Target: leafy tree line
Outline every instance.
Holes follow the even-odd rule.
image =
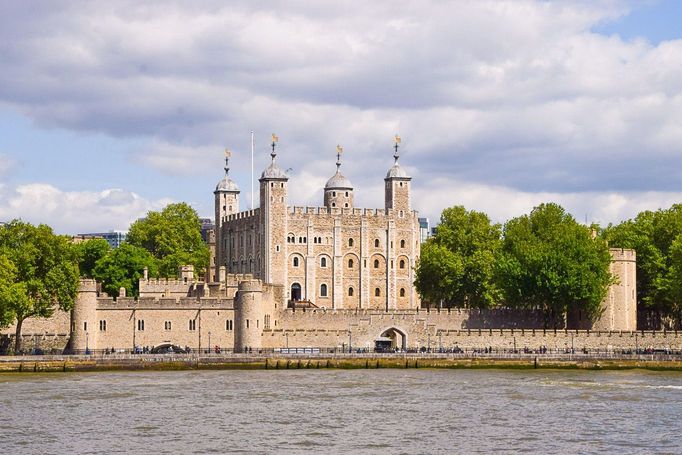
[[[613,279],[609,271],[610,259],[607,243],[601,238],[593,239],[589,228],[580,224],[558,204],[548,203],[536,207],[530,214],[511,219],[503,226],[491,222],[487,215],[458,206],[444,210],[435,235],[422,245],[421,257],[417,267],[415,285],[424,300],[432,304],[474,308],[488,308],[500,305],[515,308],[540,308],[551,318],[579,309],[588,317],[595,317]]]
[[[121,287],[125,288],[128,295],[138,296],[138,283],[143,274],[143,268],[148,268],[149,276],[176,277],[180,265],[194,265],[196,275],[202,276],[208,266],[210,254],[208,247],[201,237],[201,222],[195,210],[185,203],[168,204],[161,212],[150,211],[145,218],[138,220],[131,225],[125,242],[118,249],[111,249],[105,240],[95,239],[76,245],[81,276],[96,279],[101,282],[104,291],[113,296],[117,296]]]
[[[151,276],[176,277],[179,265],[192,264],[201,277],[209,263],[209,251],[201,236],[201,223],[195,211],[185,203],[169,204],[160,212],[149,212],[146,218],[137,221],[131,225],[127,241],[116,249],[111,249],[107,241],[102,239],[95,239],[74,245],[68,237],[54,234],[50,227],[42,224],[38,226],[15,220],[0,228],[0,328],[16,324],[14,352],[21,352],[21,333],[23,321],[31,317],[50,317],[57,308],[68,311],[72,308],[78,293],[79,277],[94,278],[102,282],[104,291],[113,296],[117,296],[121,287],[125,287],[129,295],[138,295],[138,280],[142,277],[143,269],[147,267]]]

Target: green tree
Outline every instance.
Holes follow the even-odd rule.
[[[605,231],[604,236],[612,247],[636,249],[637,258],[637,285],[638,303],[641,308],[646,308],[669,320],[668,325],[679,325],[682,320],[682,294],[680,278],[682,278],[682,255],[680,251],[682,247],[682,205],[677,204],[667,209],[640,212],[634,219],[625,221],[616,226],[610,225]]]
[[[463,206],[456,206],[443,210],[436,234],[423,244],[420,259],[417,267],[415,285],[423,299],[430,302],[444,302],[453,306],[483,308],[498,304],[501,294],[494,280],[496,257],[500,244],[501,227],[497,224],[492,224],[486,214],[474,211],[467,211]]]
[[[185,203],[177,203],[166,206],[161,212],[149,211],[146,218],[137,221],[131,225],[127,238],[129,244],[147,249],[159,262],[159,271],[162,276],[169,277],[177,277],[178,267],[182,265],[194,265],[196,274],[201,277],[208,266],[210,254],[208,247],[201,237],[201,222],[195,210]]]
[[[77,258],[81,277],[89,278],[93,278],[93,271],[97,262],[98,261],[109,253],[111,249],[109,242],[104,239],[93,239],[74,245]]]
[[[5,254],[0,253],[0,327],[7,327],[16,319],[13,310],[12,303],[17,297],[17,293],[21,291],[17,282],[16,284],[16,268]]]
[[[558,204],[546,203],[534,208],[531,213],[508,221],[505,226],[502,247],[502,253],[499,259],[497,271],[498,280],[503,290],[507,304],[513,307],[544,310],[549,320],[555,320],[559,316],[571,311],[581,310],[587,318],[593,318],[600,313],[603,300],[613,279],[609,271],[611,259],[606,242],[599,238],[592,239],[590,228],[581,225]]]
[[[12,264],[5,274],[5,280],[10,279],[13,283],[9,288],[5,286],[5,295],[0,303],[5,307],[3,313],[13,315],[16,321],[15,340],[15,352],[21,351],[21,332],[23,322],[30,317],[50,317],[57,307],[67,312],[73,305],[77,296],[79,280],[78,268],[72,246],[66,237],[54,235],[50,227],[43,225],[36,226],[15,220],[0,229],[0,253]]]
[[[139,280],[143,275],[144,268],[147,267],[151,275],[155,275],[158,269],[156,261],[150,253],[145,249],[127,243],[123,243],[117,248],[110,251],[109,254],[98,260],[93,270],[93,277],[102,283],[102,287],[105,292],[111,296],[118,297],[120,288],[125,288],[128,296],[139,296]]]

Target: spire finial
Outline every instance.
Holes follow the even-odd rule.
[[[276,145],[279,139],[277,135],[274,133],[272,133],[272,141],[271,145],[272,149],[271,155],[273,164],[274,163],[276,155],[276,150],[275,152]]]
[[[399,158],[399,153],[398,151],[399,147],[400,142],[401,144],[401,139],[399,135],[396,134],[394,137],[394,157],[395,163],[396,165]]]
[[[229,149],[225,149],[225,153],[224,151],[225,157],[225,165],[224,169],[225,171],[225,175],[227,178],[229,171],[229,159],[231,158],[232,154],[232,153]]]
[[[343,152],[343,148],[341,145],[337,145],[336,149],[337,153],[337,162],[336,160],[337,172],[341,171],[340,170],[341,162],[341,155]]]

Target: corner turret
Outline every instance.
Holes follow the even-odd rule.
[[[262,346],[262,336],[264,313],[262,297],[263,294],[262,283],[258,280],[239,281],[238,290],[234,301],[235,309],[235,333],[234,346],[235,352],[245,352],[249,349],[260,349]]]
[[[81,279],[77,297],[72,310],[71,319],[70,351],[76,353],[84,353],[87,351],[91,351],[97,348],[97,330],[96,326],[97,322],[97,284],[95,280],[89,279]]]
[[[386,210],[392,209],[401,211],[405,214],[411,211],[410,192],[411,179],[398,163],[399,155],[398,151],[401,140],[400,136],[396,135],[394,139],[394,163],[387,173],[385,180],[385,206]]]
[[[227,252],[227,246],[224,237],[222,228],[228,216],[239,212],[239,196],[240,190],[234,181],[229,178],[229,159],[232,153],[227,149],[225,152],[225,174],[223,179],[219,181],[214,192],[215,198],[215,256],[214,260],[215,264],[211,264],[212,269],[226,264]]]
[[[263,172],[259,180],[260,184],[260,224],[263,230],[263,238],[260,257],[256,265],[257,276],[261,277],[266,283],[285,284],[286,280],[286,245],[287,221],[288,217],[287,210],[288,176],[276,165],[276,149],[278,138],[275,134],[272,134],[271,164]]]
[[[335,174],[326,183],[324,191],[324,205],[328,208],[353,208],[353,187],[350,181],[340,172],[341,162],[340,160],[343,149],[340,145],[337,145],[337,159],[336,163],[337,169]]]

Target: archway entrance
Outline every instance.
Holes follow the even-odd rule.
[[[295,302],[301,300],[301,285],[298,283],[293,283],[291,286],[291,294],[290,292],[291,297],[291,301]]]
[[[375,339],[375,352],[393,352],[397,350],[406,350],[407,344],[407,337],[402,331],[396,328],[391,328],[384,331],[379,337]]]

